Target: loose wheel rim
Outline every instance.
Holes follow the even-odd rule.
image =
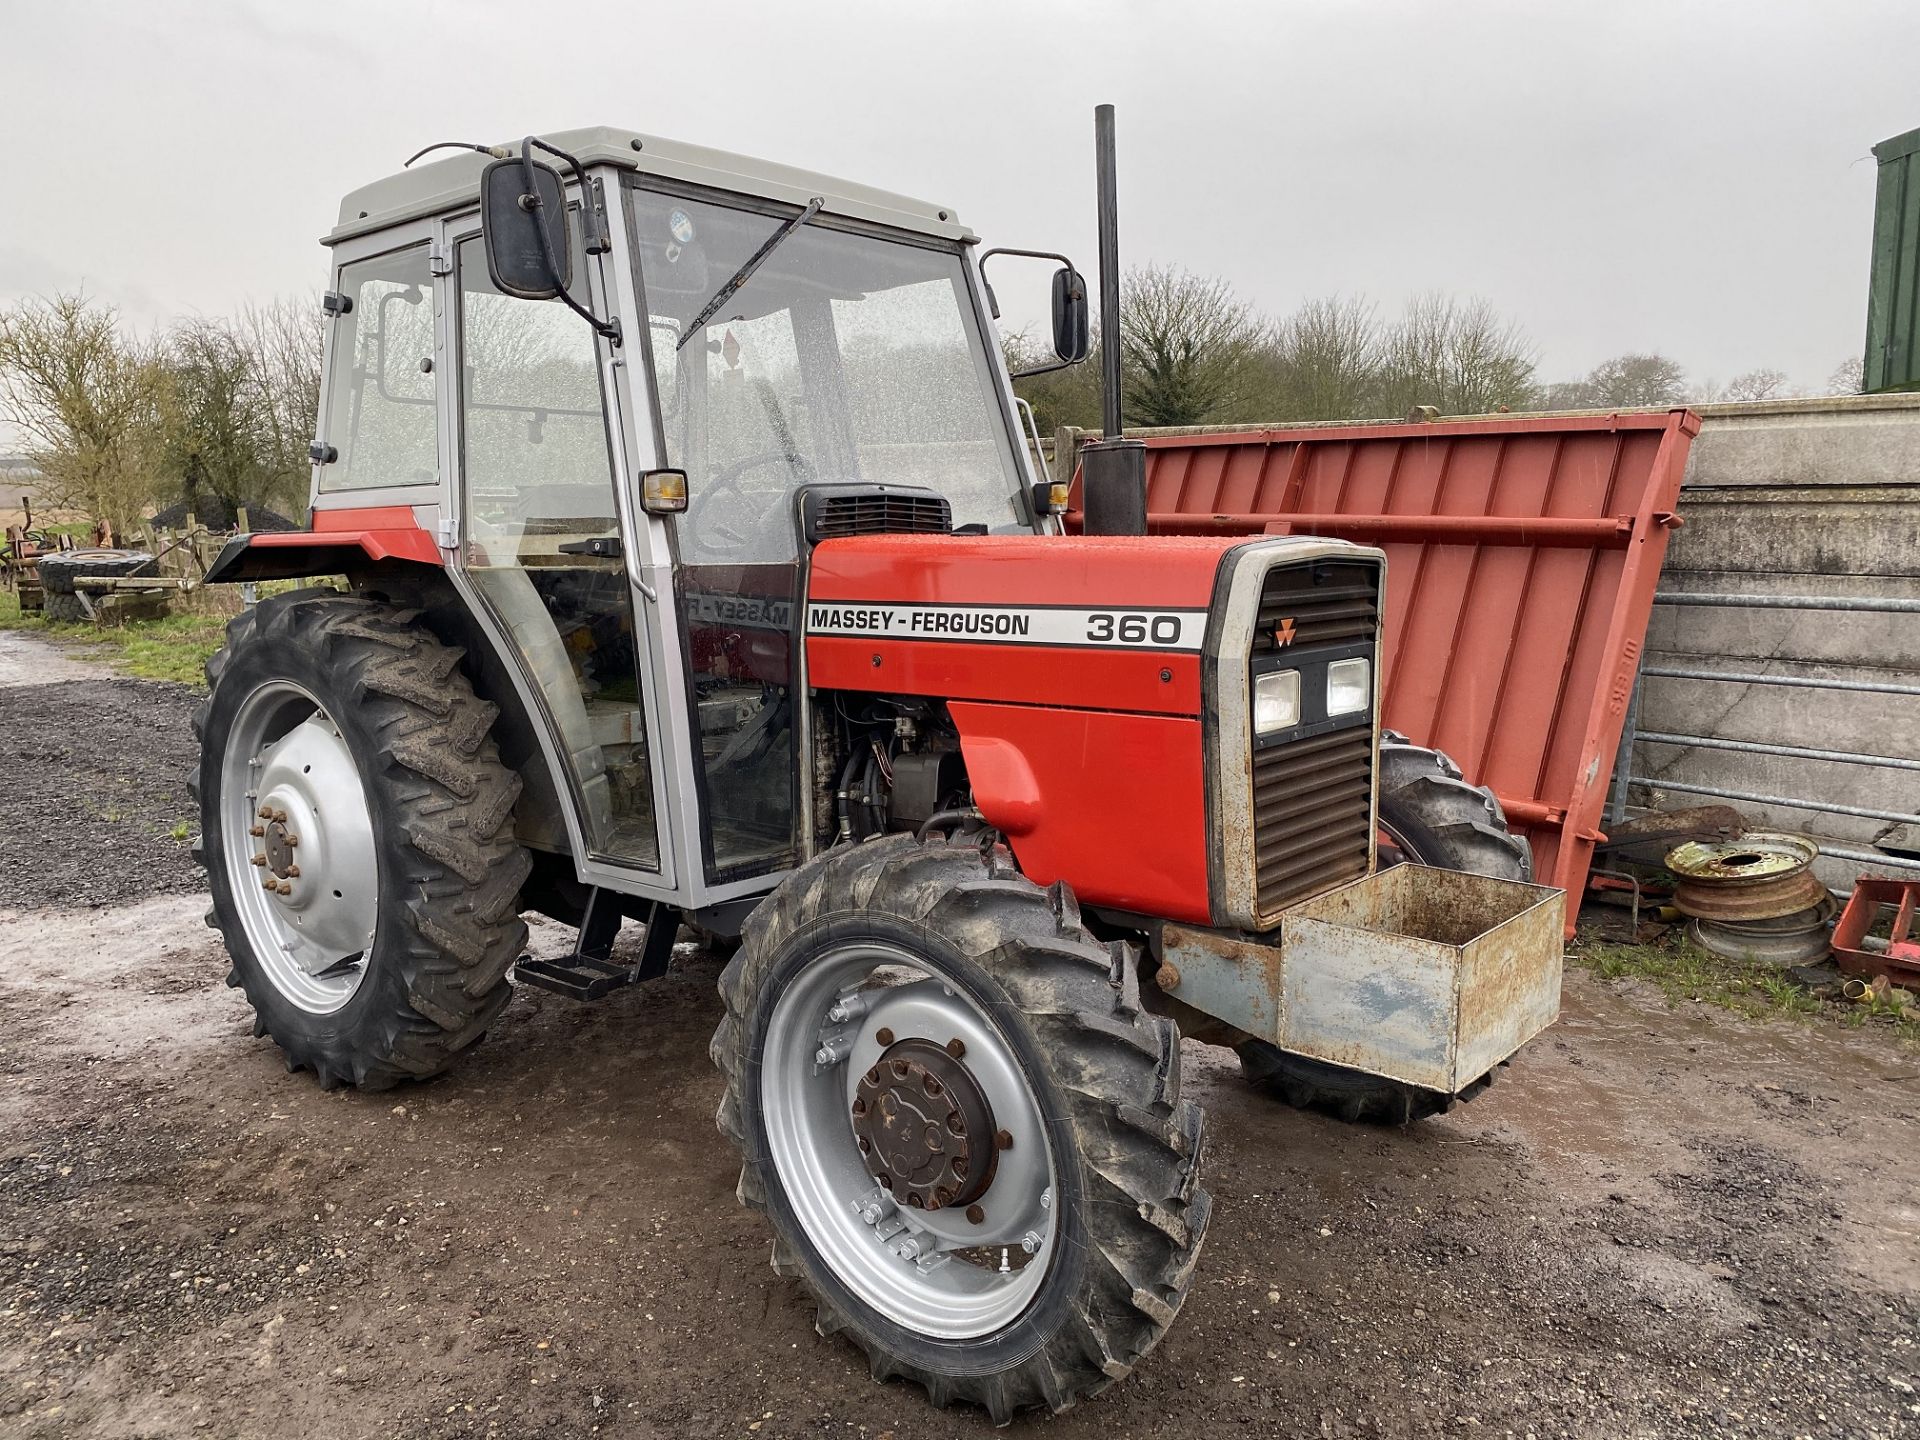
[[[1009,1043],[984,1006],[907,951],[881,943],[860,943],[829,950],[797,975],[775,1001],[763,1048],[758,1095],[772,1164],[796,1221],[827,1266],[849,1290],[888,1319],[920,1334],[950,1340],[975,1339],[1006,1327],[1032,1305],[1056,1256],[1057,1246],[1056,1168],[1041,1106]],[[880,1185],[856,1135],[854,1104],[873,1093],[873,1071],[903,1063],[907,1042],[932,1043],[951,1055],[959,1042],[958,1060],[991,1113],[994,1135],[979,1138],[995,1145],[990,1179],[975,1197],[929,1209],[902,1202]],[[899,1179],[891,1177],[905,1196],[915,1192]]]
[[[254,957],[277,991],[300,1009],[317,1014],[333,1013],[348,1004],[364,979],[377,921],[378,869],[373,820],[359,768],[332,716],[311,692],[291,681],[278,680],[259,685],[239,703],[221,768],[221,835],[225,871],[239,920]]]

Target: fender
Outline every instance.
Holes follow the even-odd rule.
[[[228,541],[206,575],[207,583],[225,583],[338,574],[360,563],[396,561],[442,568],[442,554],[433,537],[420,527],[410,506],[314,510],[311,529],[303,531],[240,534]]]
[[[1205,769],[1201,721],[1193,717],[953,701],[947,708],[958,733],[975,804],[990,823],[1005,834],[1025,874],[1042,886],[1066,878],[1082,902],[1204,925],[1210,916]]]

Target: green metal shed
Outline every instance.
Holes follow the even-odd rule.
[[[1862,387],[1867,393],[1920,389],[1920,128],[1874,145],[1878,174]]]

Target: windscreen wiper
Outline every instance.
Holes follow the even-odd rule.
[[[675,348],[677,354],[745,284],[776,248],[796,230],[816,215],[824,205],[823,197],[812,197],[801,213],[791,219],[769,237],[720,289],[687,327]]]

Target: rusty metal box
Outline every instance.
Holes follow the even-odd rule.
[[[1558,1017],[1565,901],[1562,891],[1459,872],[1401,864],[1291,908],[1282,919],[1283,962],[1278,1044],[1291,1051],[1453,1094],[1504,1060]]]
[[[1563,952],[1564,892],[1556,889],[1406,863],[1353,882],[1284,911],[1277,945],[1169,925],[1162,934],[1175,997],[1292,1052],[1450,1094],[1463,1090],[1553,1022],[1558,1016]]]

